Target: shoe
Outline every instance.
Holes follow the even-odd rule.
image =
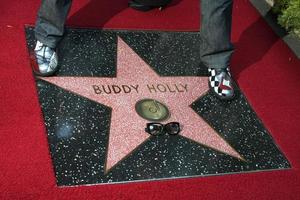
[[[209,72],[209,87],[218,98],[224,100],[230,100],[234,98],[234,90],[233,81],[230,72],[229,68],[228,67],[224,69],[209,68],[208,70]]]
[[[49,76],[54,74],[58,69],[58,58],[55,49],[49,47],[39,41],[37,41],[36,45],[34,50],[36,63],[37,65],[33,70],[36,75],[43,76]]]
[[[153,9],[157,8],[161,11],[163,8],[163,6],[157,6],[145,5],[135,1],[136,0],[131,0],[130,2],[129,0],[128,6],[136,10],[143,11],[145,12]]]

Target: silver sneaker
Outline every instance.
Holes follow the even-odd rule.
[[[38,66],[34,69],[34,73],[40,76],[48,76],[52,75],[57,71],[58,67],[58,58],[55,49],[49,47],[39,41],[37,41],[36,45],[34,50],[35,54],[36,61]]]

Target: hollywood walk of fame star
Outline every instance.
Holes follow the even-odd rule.
[[[135,109],[136,103],[142,99],[154,99],[162,103],[167,106],[170,112],[170,117],[164,123],[175,121],[179,122],[183,127],[180,135],[208,147],[239,159],[243,159],[223,138],[218,135],[216,131],[201,118],[190,106],[194,101],[208,92],[207,77],[193,77],[189,76],[181,77],[161,77],[142,59],[118,36],[117,61],[117,76],[112,78],[98,77],[39,77],[44,80],[74,93],[112,108],[111,122],[105,169],[106,173],[119,162],[127,156],[151,136],[145,132],[145,126],[149,121],[139,116]]]

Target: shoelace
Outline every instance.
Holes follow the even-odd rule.
[[[38,50],[35,50],[35,52],[39,52],[39,51],[43,50],[42,55],[36,53],[36,56],[41,63],[42,64],[51,62],[50,61],[50,59],[52,55],[50,55],[48,59],[46,56],[47,48],[51,49],[49,48],[51,47],[49,47],[44,44],[40,45]]]

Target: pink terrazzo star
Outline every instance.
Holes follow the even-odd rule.
[[[183,127],[180,135],[213,149],[237,158],[242,160],[242,157],[197,114],[194,111],[190,106],[193,102],[208,91],[208,82],[207,77],[161,77],[145,62],[120,38],[118,38],[117,61],[117,75],[115,78],[91,77],[54,77],[40,78],[46,81],[56,85],[74,93],[110,107],[112,108],[109,142],[105,170],[107,172],[114,166],[132,152],[140,145],[147,140],[150,136],[144,129],[148,121],[140,117],[135,110],[136,102],[142,99],[149,98],[157,100],[167,106],[171,114],[169,118],[164,123],[175,121],[179,122]]]

